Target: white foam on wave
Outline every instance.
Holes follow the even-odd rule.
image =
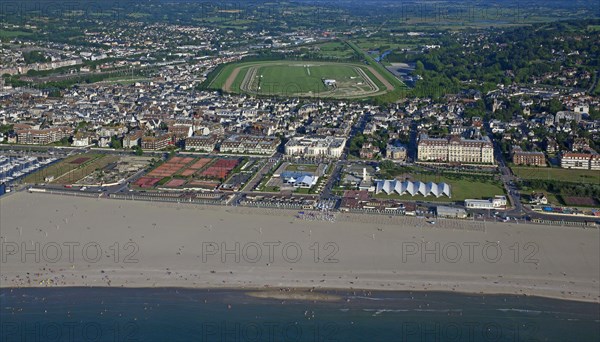
[[[543,311],[533,310],[522,309],[508,308],[504,308],[500,309],[496,309],[499,311],[506,312],[512,311],[517,312],[528,313],[537,314],[541,314],[542,312]]]

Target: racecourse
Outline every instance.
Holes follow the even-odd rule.
[[[384,76],[370,66],[353,63],[340,63],[313,61],[264,61],[262,62],[249,62],[230,65],[224,68],[211,83],[209,87],[213,89],[219,89],[229,93],[245,93],[255,95],[295,97],[315,97],[352,99],[365,98],[382,95],[395,89]],[[328,86],[323,83],[327,79],[332,79],[336,81],[335,86]]]

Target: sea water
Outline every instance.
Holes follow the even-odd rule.
[[[342,298],[333,302],[322,302],[252,298],[244,290],[153,288],[140,289],[110,288],[38,288],[34,289],[0,289],[0,341],[284,341],[545,341],[600,341],[600,305],[527,296],[493,295],[474,295],[439,292],[399,292],[327,291]]]

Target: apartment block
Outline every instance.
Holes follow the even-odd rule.
[[[17,131],[17,142],[20,144],[29,144],[44,145],[53,143],[57,142],[66,137],[70,137],[73,133],[73,129],[66,127],[53,127],[55,128],[37,129],[31,129],[21,130]]]
[[[600,154],[576,153],[571,152],[567,152],[562,154],[561,159],[561,168],[579,169],[596,170],[600,170]]]
[[[267,155],[271,155],[275,153],[280,142],[279,137],[269,136],[241,135],[236,135],[230,136],[220,144],[220,151],[224,153],[256,154]]]
[[[519,147],[513,147],[513,151],[512,158],[514,165],[519,165],[546,166],[545,156],[543,152],[532,152],[524,151]]]
[[[326,136],[328,137],[318,137],[294,137],[287,142],[285,146],[285,154],[289,156],[302,156],[313,157],[336,158],[341,157],[346,142],[346,138]]]
[[[216,135],[202,135],[198,136],[193,136],[185,139],[185,149],[188,150],[194,149],[195,151],[208,152],[212,152],[214,151],[219,140]]]
[[[172,139],[170,135],[166,134],[154,136],[146,136],[142,137],[141,145],[142,149],[147,150],[160,150],[165,148],[171,143]]]

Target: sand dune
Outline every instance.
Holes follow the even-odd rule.
[[[445,229],[430,225],[388,224],[374,219],[369,223],[359,222],[350,215],[339,214],[336,222],[300,220],[291,211],[266,214],[259,209],[209,206],[205,207],[171,204],[70,197],[45,194],[16,193],[0,199],[0,216],[1,256],[0,279],[1,287],[77,286],[176,287],[285,288],[328,288],[390,290],[434,290],[480,293],[526,294],[586,301],[600,302],[600,231],[596,229],[569,228],[519,224],[487,223],[484,231]]]

